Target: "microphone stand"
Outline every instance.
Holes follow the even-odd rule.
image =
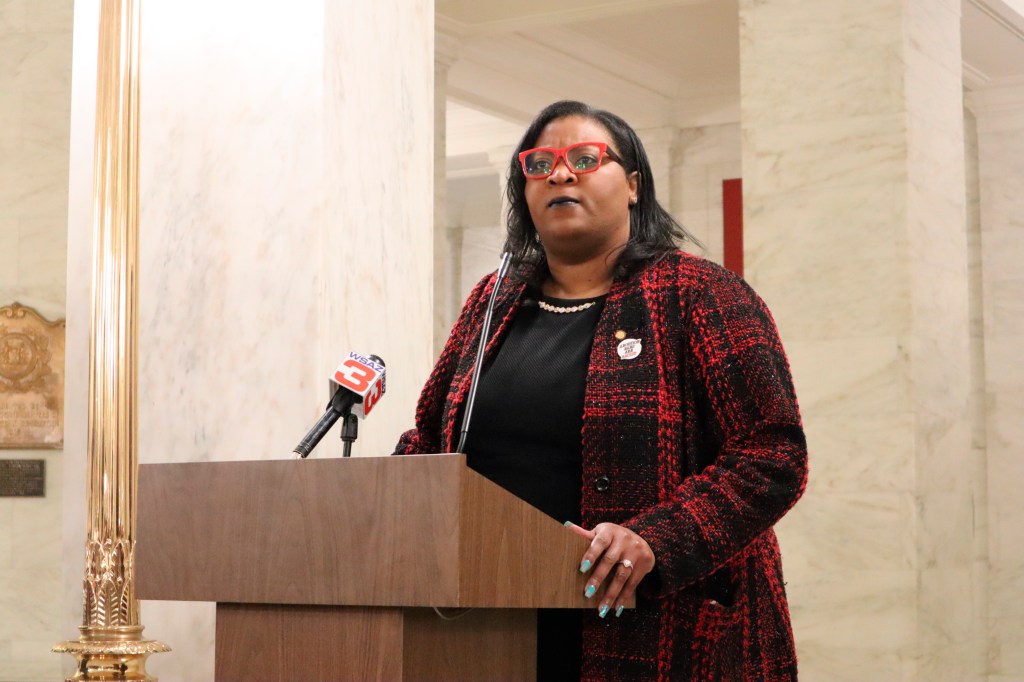
[[[487,306],[480,336],[476,359],[474,364],[472,380],[467,399],[460,437],[456,452],[464,454],[470,423],[479,382],[494,308],[499,289],[508,270],[512,254],[505,252],[502,256],[493,287]]]
[[[343,457],[351,457],[352,446],[358,435],[358,417],[354,414],[350,412],[344,415],[341,433],[341,439],[343,442]]]

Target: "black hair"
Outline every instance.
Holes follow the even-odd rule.
[[[530,214],[525,196],[526,178],[518,159],[519,153],[533,147],[545,127],[554,120],[572,116],[580,116],[600,123],[611,135],[618,160],[628,176],[635,171],[639,174],[637,202],[629,208],[630,229],[628,242],[619,250],[614,271],[615,278],[624,277],[649,259],[658,257],[676,249],[677,245],[687,241],[699,245],[699,241],[684,229],[656,200],[652,173],[647,155],[638,136],[631,126],[618,116],[578,101],[565,100],[554,103],[544,108],[529,125],[512,156],[506,189],[508,203],[506,240],[504,250],[510,252],[518,271],[533,284],[540,285],[548,273],[546,256]]]

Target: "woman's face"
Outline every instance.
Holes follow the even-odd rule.
[[[629,209],[631,201],[637,200],[638,173],[634,172],[628,176],[622,166],[605,155],[599,168],[593,172],[577,175],[569,171],[563,159],[559,159],[551,175],[544,179],[526,179],[525,195],[531,216],[548,257],[576,262],[603,255],[613,248],[625,244],[629,237]],[[570,116],[553,120],[545,127],[533,147],[563,148],[579,142],[592,141],[607,143],[609,150],[619,157],[619,152],[609,132],[597,121],[579,116]]]

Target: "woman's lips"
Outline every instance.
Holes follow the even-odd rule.
[[[549,208],[553,207],[564,206],[578,205],[579,201],[575,198],[564,196],[553,198],[548,204]]]

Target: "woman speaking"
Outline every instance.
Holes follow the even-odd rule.
[[[584,594],[595,606],[588,611],[542,610],[538,617],[538,679],[556,681],[795,680],[796,660],[774,523],[797,501],[806,483],[806,446],[788,364],[770,313],[745,282],[717,265],[677,250],[687,234],[657,202],[648,158],[635,131],[621,118],[578,102],[563,101],[543,109],[526,131],[509,165],[506,251],[512,254],[512,274],[499,288],[465,452],[469,466],[591,540],[577,569],[589,575]],[[415,427],[401,436],[396,454],[447,452],[455,450],[488,300],[495,285],[495,274],[485,277],[471,293],[418,402]],[[635,593],[636,609],[622,608]]]

